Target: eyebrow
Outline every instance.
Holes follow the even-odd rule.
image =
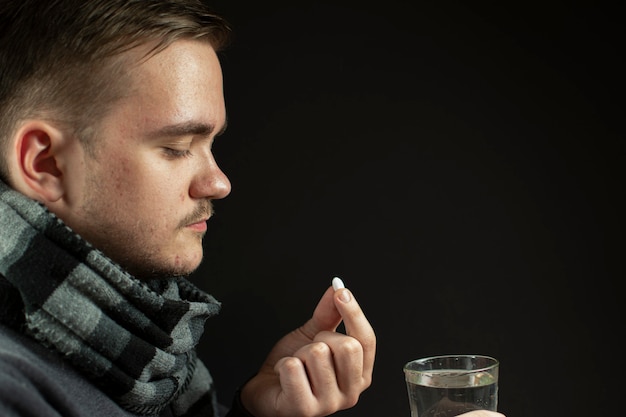
[[[215,125],[192,121],[169,125],[168,125],[151,132],[149,132],[147,136],[151,138],[177,137],[193,135],[194,136],[200,136],[207,137],[211,135],[215,129]],[[224,126],[216,134],[217,137],[223,134],[227,127],[227,120],[225,120]]]

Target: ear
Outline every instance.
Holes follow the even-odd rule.
[[[20,183],[23,192],[33,198],[46,203],[51,203],[59,200],[64,194],[63,172],[59,168],[59,160],[68,138],[64,136],[63,132],[47,122],[36,120],[24,122],[14,136],[15,152],[15,161],[17,165],[17,171],[15,177]]]

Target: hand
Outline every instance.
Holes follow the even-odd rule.
[[[331,286],[324,294],[317,306],[311,319],[301,327],[285,336],[275,345],[258,373],[242,388],[241,399],[243,404],[255,417],[313,417],[326,416],[340,410],[355,406],[360,395],[371,383],[375,354],[376,338],[372,328],[351,292],[347,288],[334,291]],[[335,332],[342,319],[345,326],[346,334]]]

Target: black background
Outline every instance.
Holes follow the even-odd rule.
[[[624,309],[622,286],[624,241],[623,209],[624,119],[623,8],[573,6],[568,2],[497,4],[466,2],[429,3],[393,0],[375,3],[342,0],[286,3],[219,0],[211,4],[229,20],[234,30],[234,42],[222,55],[229,131],[214,144],[218,161],[233,183],[232,195],[218,203],[205,242],[205,261],[192,279],[224,303],[220,317],[209,321],[200,352],[217,381],[222,403],[230,403],[234,389],[255,371],[277,338],[306,321],[333,276],[341,276],[360,302],[378,335],[378,350],[373,384],[354,409],[338,413],[343,416],[407,417],[409,412],[402,367],[411,358],[450,353],[479,353],[497,357],[501,362],[499,410],[510,416],[593,416],[622,414]]]

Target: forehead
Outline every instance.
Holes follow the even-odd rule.
[[[135,64],[129,66],[130,87],[119,105],[127,116],[133,114],[138,117],[137,123],[157,124],[173,124],[194,121],[216,125],[224,124],[225,114],[221,69],[218,58],[210,43],[202,41],[180,40],[173,43],[163,50],[146,58],[137,59]],[[137,58],[145,54],[145,50],[133,51]],[[145,48],[150,49],[149,44]]]

